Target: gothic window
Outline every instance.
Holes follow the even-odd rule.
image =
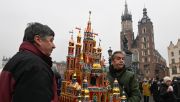
[[[147,38],[146,37],[142,37],[142,42],[147,42]]]
[[[172,74],[177,74],[177,67],[175,66],[173,67],[172,68]]]
[[[171,56],[174,56],[174,52],[171,52]]]
[[[142,34],[146,33],[146,29],[145,26],[142,30]]]
[[[144,42],[147,42],[147,40],[144,36]]]
[[[147,58],[145,57],[144,61],[145,59],[145,62],[147,62]]]
[[[145,42],[144,45],[145,50],[147,47],[146,45],[148,44]]]

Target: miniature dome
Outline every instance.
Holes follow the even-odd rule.
[[[100,69],[101,67],[102,66],[98,63],[94,63],[93,66],[94,69]]]

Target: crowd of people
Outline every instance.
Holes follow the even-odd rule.
[[[152,96],[154,101],[155,102],[180,102],[180,77],[176,77],[172,79],[168,76],[163,77],[165,78],[158,80],[160,79],[156,79],[150,80],[144,79],[143,82],[140,82],[140,89],[142,93],[144,100],[144,102],[150,102],[149,99],[150,101],[149,97]]]

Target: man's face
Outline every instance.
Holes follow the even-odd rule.
[[[52,52],[55,47],[55,46],[54,42],[53,44],[54,38],[53,36],[48,36],[44,38],[42,38],[38,37],[36,43],[39,45],[37,46],[40,51],[44,54],[48,56],[50,56]]]
[[[123,54],[119,53],[117,53],[117,55],[116,53],[112,62],[113,67],[118,70],[122,69],[124,67],[125,61],[125,56]]]

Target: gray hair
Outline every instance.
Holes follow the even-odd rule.
[[[116,51],[112,54],[111,59],[112,60],[116,59],[115,58],[116,53],[117,54],[121,54],[125,56],[126,56],[126,53],[123,51]]]

